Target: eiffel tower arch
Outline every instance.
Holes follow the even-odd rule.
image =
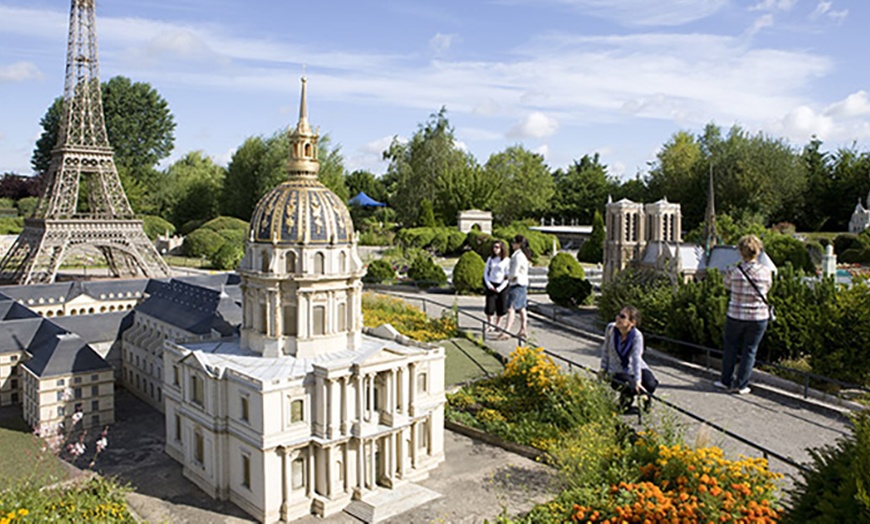
[[[0,263],[0,283],[33,284],[54,282],[61,263],[67,258],[78,253],[97,252],[104,258],[114,277],[163,277],[171,275],[169,269],[145,234],[142,221],[136,219],[122,186],[114,161],[114,154],[107,138],[102,105],[95,22],[95,0],[72,0],[71,7],[62,116],[58,133],[58,142],[53,150],[47,176],[48,181],[33,216],[25,220],[24,229]],[[82,192],[87,198],[80,202]]]

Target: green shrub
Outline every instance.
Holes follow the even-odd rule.
[[[815,267],[811,259],[806,245],[801,241],[789,235],[777,233],[771,233],[764,236],[764,247],[765,251],[774,263],[779,267],[781,267],[789,263],[795,268],[808,272],[814,273]]]
[[[214,231],[200,228],[192,232],[185,237],[182,247],[182,251],[185,256],[194,257],[205,257],[211,259],[226,241],[221,235]]]
[[[849,233],[838,234],[834,239],[833,244],[835,253],[839,258],[846,250],[855,248],[860,250],[863,246],[859,240],[858,235]]]
[[[485,267],[485,261],[474,251],[466,251],[459,259],[453,271],[453,287],[460,293],[466,294],[473,293],[481,293],[484,289],[483,279]]]
[[[175,226],[171,223],[158,216],[150,215],[145,215],[141,217],[143,224],[143,228],[145,233],[149,240],[154,241],[158,236],[166,234],[168,231],[168,236],[172,236],[175,232]]]
[[[610,281],[602,285],[601,292],[598,298],[598,310],[601,320],[608,322],[613,321],[617,313],[626,305],[633,305],[639,309],[643,316],[643,330],[661,334],[666,333],[674,296],[673,285],[668,277],[657,272],[628,268],[621,271]]]
[[[592,286],[585,278],[585,273],[582,267],[576,259],[566,253],[559,253],[551,259],[548,269],[548,280],[546,289],[549,297],[554,303],[566,307],[571,307],[583,304],[592,291]]]
[[[870,248],[862,247],[857,247],[855,248],[851,248],[844,251],[839,255],[838,261],[842,263],[853,264],[857,264],[870,263]]]
[[[492,252],[492,246],[496,239],[489,234],[473,229],[466,234],[465,245],[476,252],[484,260],[488,259]],[[505,246],[509,249],[508,245]]]
[[[27,197],[20,199],[16,202],[16,206],[18,210],[19,215],[23,217],[28,217],[32,216],[38,204],[38,197]]]
[[[4,218],[0,218],[0,234],[6,235],[17,234],[21,233],[23,229],[24,217],[19,217],[11,218],[8,217]]]
[[[185,235],[185,236],[198,229],[207,221],[203,220],[190,220],[192,221],[185,222],[178,231],[181,235]]]
[[[605,238],[605,224],[600,212],[596,209],[592,223],[592,230],[590,236],[582,245],[578,251],[577,257],[579,261],[590,263],[599,263],[603,261],[603,249]]]
[[[547,234],[529,229],[530,223],[524,222],[514,222],[508,226],[494,229],[494,236],[505,240],[508,247],[510,247],[510,240],[514,238],[517,234],[524,236],[528,241],[532,256],[530,262],[535,263],[539,257],[548,253],[553,249],[554,242],[557,249],[560,247],[558,241],[554,235]],[[533,221],[530,225],[534,225]]]
[[[435,237],[435,228],[429,227],[419,227],[415,228],[405,228],[398,231],[396,238],[399,243],[404,247],[414,247],[423,249],[431,245]]]
[[[214,231],[217,233],[223,238],[227,241],[236,244],[243,247],[246,239],[246,230],[242,229],[221,229]]]
[[[247,230],[249,226],[249,223],[238,218],[226,216],[219,216],[204,223],[200,227],[212,230],[218,232],[222,230],[241,230],[244,234]]]
[[[413,247],[423,249],[428,249],[437,254],[448,256],[460,252],[466,240],[466,234],[459,231],[451,227],[420,227],[416,228],[406,228],[399,231],[396,238],[403,247]]]
[[[870,417],[866,412],[855,417],[852,436],[838,440],[836,445],[810,450],[811,460],[808,470],[801,471],[800,476],[791,492],[791,504],[783,517],[783,522],[796,524],[808,522],[821,523],[863,523],[870,522]]]
[[[816,373],[848,382],[863,385],[870,384],[870,358],[867,358],[867,349],[870,345],[870,317],[867,313],[870,309],[870,287],[867,282],[861,282],[846,288],[839,289],[821,312],[819,323],[815,326],[814,343],[810,357],[810,364]]]
[[[672,338],[690,342],[708,347],[718,348],[721,344],[729,297],[725,288],[722,275],[718,270],[710,269],[702,281],[680,282],[671,301],[670,314],[670,321],[664,334]],[[687,353],[686,347],[677,348],[678,353]],[[649,314],[643,318],[649,319]],[[689,354],[696,350],[689,350]]]
[[[412,279],[418,287],[428,288],[429,287],[437,287],[447,282],[447,276],[443,269],[435,263],[431,256],[427,254],[420,254],[413,262],[408,270],[408,277]]]
[[[237,268],[244,256],[245,252],[244,243],[239,243],[226,241],[211,258],[212,265],[215,269],[224,270],[233,270]]]
[[[368,264],[366,275],[365,275],[362,280],[367,283],[381,283],[385,281],[392,281],[397,277],[391,264],[387,260],[381,259],[377,259]]]
[[[420,204],[420,213],[418,217],[418,226],[432,228],[437,226],[435,218],[433,205],[431,200],[427,198],[423,198]]]

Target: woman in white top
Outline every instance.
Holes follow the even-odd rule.
[[[507,312],[508,290],[508,278],[510,266],[510,260],[507,255],[507,248],[502,240],[494,240],[491,253],[486,262],[484,276],[485,294],[486,298],[485,307],[485,312],[487,319],[487,332],[493,332],[500,327],[502,319]],[[496,318],[495,324],[492,323],[494,314]]]
[[[520,328],[517,334],[520,338],[527,338],[528,334],[527,325],[527,289],[529,282],[529,261],[531,254],[527,239],[521,235],[516,235],[511,242],[512,251],[509,275],[509,304],[506,331],[510,331],[514,321],[516,312],[519,312],[520,320]]]

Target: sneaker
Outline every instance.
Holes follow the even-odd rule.
[[[751,388],[749,386],[745,386],[745,387],[738,389],[734,390],[734,394],[735,393],[742,395],[748,394],[751,392]]]
[[[729,390],[730,386],[725,385],[724,383],[718,380],[713,383],[714,388],[725,390]]]

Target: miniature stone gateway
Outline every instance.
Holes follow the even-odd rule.
[[[317,133],[312,130],[307,120],[306,81],[303,77],[299,122],[290,135],[289,178],[261,199],[253,213],[246,253],[240,268],[243,316],[240,337],[204,341],[166,342],[163,357],[167,453],[184,466],[184,475],[216,499],[228,499],[262,522],[289,521],[312,513],[325,517],[345,510],[371,520],[371,498],[423,478],[443,460],[444,349],[411,341],[384,326],[377,331],[378,336],[363,333],[361,302],[363,266],[359,257],[351,219],[343,201],[318,181]]]

